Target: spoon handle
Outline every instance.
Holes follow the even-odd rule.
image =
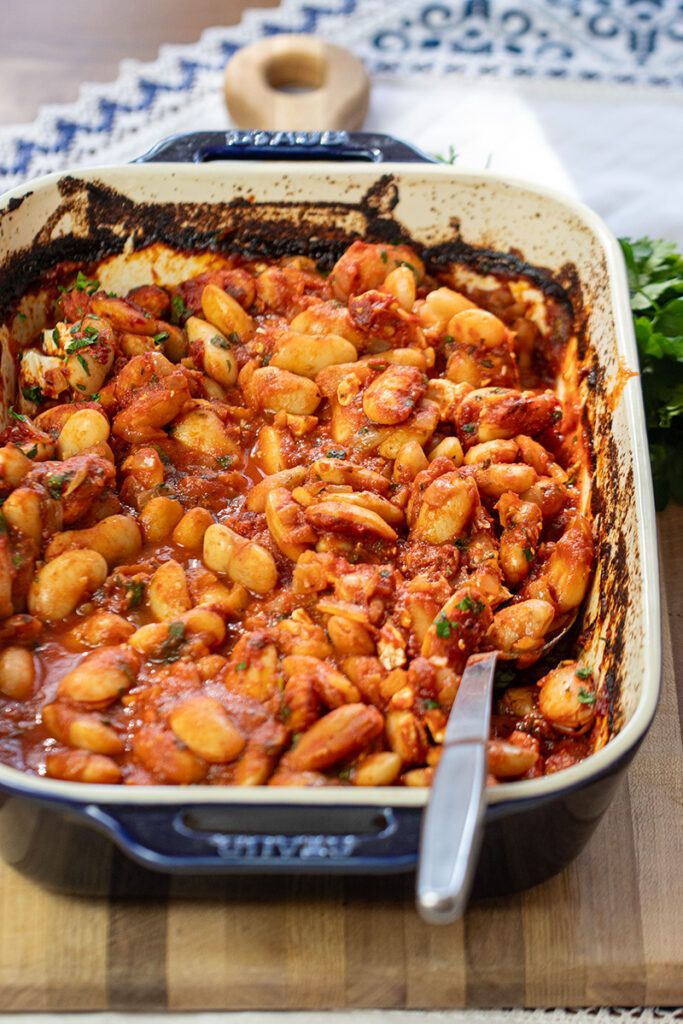
[[[489,736],[491,701],[497,652],[471,657],[464,671],[447,726],[443,750],[432,785],[428,804],[423,817],[417,885],[417,906],[421,916],[430,923],[448,923],[460,917],[465,910],[472,883],[482,836],[487,768],[487,744]]]

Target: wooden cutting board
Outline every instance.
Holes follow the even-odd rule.
[[[615,800],[583,854],[561,875],[525,894],[472,907],[464,921],[448,927],[426,927],[414,913],[412,879],[292,881],[275,892],[264,880],[250,879],[231,892],[226,885],[213,902],[173,899],[154,902],[110,902],[48,894],[4,865],[0,869],[0,1010],[172,1009],[176,1010],[376,1007],[413,1008],[683,1004],[683,644],[683,509],[669,509],[659,520],[662,568],[664,687],[657,719]]]

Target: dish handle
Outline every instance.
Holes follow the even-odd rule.
[[[93,827],[109,836],[123,852],[145,867],[172,874],[201,873],[229,874],[234,871],[279,874],[301,873],[400,872],[415,868],[421,813],[421,808],[291,806],[241,805],[103,806],[91,804],[74,808],[78,817],[84,816]]]
[[[422,162],[433,163],[435,160],[411,144],[388,135],[379,133],[335,131],[294,131],[229,130],[221,131],[182,133],[165,138],[134,162],[181,162],[202,163],[225,160],[279,160],[344,162],[344,161],[381,163],[390,162],[413,163]]]

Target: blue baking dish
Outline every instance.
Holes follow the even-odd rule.
[[[185,134],[162,142],[136,164],[49,175],[8,192],[0,202],[0,295],[5,403],[10,406],[15,379],[6,346],[18,302],[32,302],[31,316],[39,315],[41,277],[61,260],[105,261],[109,272],[129,286],[148,280],[151,263],[163,259],[167,274],[175,251],[194,252],[217,245],[236,246],[253,253],[275,250],[325,257],[354,238],[407,237],[435,252],[449,244],[467,270],[521,280],[543,300],[544,290],[561,291],[572,305],[577,335],[572,357],[579,362],[585,423],[593,444],[598,565],[577,639],[611,708],[600,747],[586,760],[555,775],[495,786],[488,791],[484,838],[475,881],[476,895],[500,894],[532,885],[561,870],[585,845],[647,731],[656,708],[660,679],[660,633],[655,520],[640,387],[627,371],[638,369],[625,274],[618,246],[600,218],[580,204],[545,189],[489,174],[468,174],[434,162],[405,143],[372,133],[239,132]],[[175,875],[174,891],[214,892],[217,877],[247,874],[382,874],[414,870],[426,789],[167,787],[90,786],[27,775],[0,764],[0,853],[20,871],[50,887],[81,893],[155,894]]]

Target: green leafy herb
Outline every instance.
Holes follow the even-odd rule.
[[[485,605],[477,599],[473,599],[470,594],[466,594],[461,601],[456,604],[456,608],[461,611],[470,612],[474,614],[479,614],[484,609]]]
[[[444,613],[441,613],[435,623],[437,636],[444,639],[450,639],[451,631],[460,628],[460,624],[455,621],[451,621],[446,617]]]
[[[61,497],[63,489],[67,479],[66,475],[56,474],[48,477],[47,482],[48,492],[53,499],[57,500]]]
[[[596,701],[596,697],[595,693],[588,691],[583,688],[579,690],[578,698],[579,702],[585,705],[594,705]]]
[[[161,650],[162,660],[166,662],[176,661],[180,656],[180,648],[185,637],[185,624],[180,621],[176,621],[169,624],[167,637],[162,645]]]
[[[232,464],[234,460],[232,455],[223,455],[216,457],[216,461],[220,468],[227,470]]]
[[[470,543],[468,538],[461,537],[456,539],[454,543],[457,548],[461,550],[465,550],[469,547],[469,543]]]
[[[428,698],[423,700],[423,705],[425,709],[440,709],[440,703],[434,699]]]
[[[57,327],[55,327],[52,332],[52,339],[55,344],[59,346],[60,340],[60,333]]]
[[[343,449],[330,449],[325,453],[327,457],[338,459],[346,459],[346,451]]]
[[[153,341],[155,345],[162,345],[167,340],[169,336],[169,332],[163,331],[158,333],[153,336]]]
[[[83,384],[78,383],[77,385],[76,383],[76,388],[82,391],[86,391],[87,389],[85,385]]]
[[[32,447],[25,452],[26,457],[30,459],[34,459],[38,452],[38,447],[36,443]]]
[[[234,344],[240,344],[240,337],[237,331],[233,330],[228,336],[228,339]]]
[[[141,580],[131,580],[125,585],[128,592],[129,600],[129,608],[134,609],[140,606],[144,598],[145,590],[145,583]]]
[[[66,349],[67,354],[73,354],[90,347],[95,344],[99,335],[93,338],[92,336],[79,338],[76,339],[69,344]]]
[[[239,671],[243,671],[247,669],[247,662],[240,662],[236,664],[235,668]]]
[[[42,391],[40,387],[36,385],[37,386],[26,387],[22,387],[21,391],[24,398],[28,401],[36,403],[41,403],[43,396]]]
[[[78,362],[86,375],[90,377],[90,370],[87,362],[82,354],[78,353],[76,356]]]
[[[85,292],[90,295],[94,294],[99,288],[99,281],[95,279],[89,279],[83,272],[79,270],[76,278],[75,285],[76,290],[80,292]]]
[[[446,154],[441,154],[437,153],[433,154],[437,161],[451,166],[456,162],[458,155],[453,144],[449,144],[448,149]]]
[[[589,667],[583,667],[577,669],[575,674],[581,679],[584,680],[591,677],[594,671]]]
[[[620,239],[627,269],[636,337],[638,347],[656,504],[658,509],[663,509],[671,499],[683,504],[683,254],[670,242],[643,238],[635,240]]]
[[[524,547],[522,550],[525,558],[527,562],[532,563],[534,556],[532,549],[529,547]]]
[[[386,264],[388,261],[388,254],[386,250],[381,250],[380,255],[382,262]]]
[[[22,312],[18,312],[17,314],[17,318],[23,320],[21,321],[25,321],[27,320],[27,316],[26,314]]]
[[[461,429],[465,434],[470,435],[474,433],[477,429],[477,423],[467,423],[462,425]]]
[[[553,423],[557,423],[562,419],[563,415],[562,410],[557,409],[552,412],[551,416],[551,420]]]
[[[173,324],[179,324],[188,316],[189,312],[181,296],[176,294],[171,297],[171,309],[172,313],[171,320]]]
[[[223,337],[219,335],[215,335],[210,339],[209,343],[214,347],[225,350],[229,349],[229,344],[227,340]]]
[[[8,414],[10,418],[22,422],[27,422],[28,418],[24,415],[19,413],[11,406],[9,407]]]
[[[19,552],[12,553],[12,564],[14,568],[20,568],[24,563],[25,559],[23,555]]]

